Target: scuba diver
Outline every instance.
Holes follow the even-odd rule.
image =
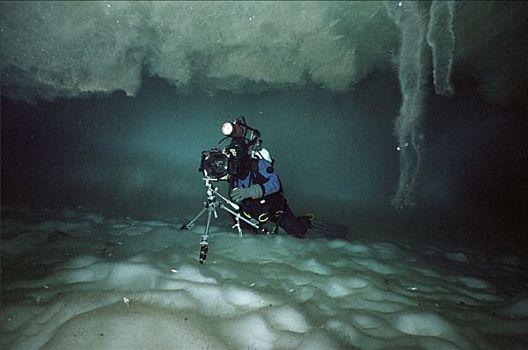
[[[233,138],[228,150],[238,163],[237,172],[230,178],[230,196],[233,201],[241,205],[242,214],[258,220],[260,225],[269,227],[272,233],[276,233],[280,225],[288,234],[303,239],[308,229],[312,227],[313,216],[309,215],[297,217],[293,213],[284,197],[280,180],[273,167],[274,162],[267,150],[257,145],[247,144],[244,138]]]
[[[209,246],[209,230],[212,217],[217,218],[217,209],[222,209],[229,213],[235,222],[233,228],[237,228],[240,236],[243,228],[252,228],[267,234],[278,233],[278,228],[282,227],[287,233],[302,239],[310,228],[323,233],[326,238],[342,238],[347,235],[348,229],[323,220],[315,220],[314,216],[310,214],[298,217],[294,215],[283,195],[281,183],[273,167],[274,162],[267,150],[262,147],[262,141],[259,131],[247,125],[242,115],[233,122],[225,122],[222,127],[222,132],[225,136],[218,144],[229,138],[232,140],[228,146],[220,148],[216,147],[202,152],[199,172],[203,174],[202,180],[205,181],[207,198],[204,204],[204,208],[192,219],[182,225],[181,229],[191,229],[202,215],[207,213],[207,220],[204,233],[201,237],[199,261],[203,263],[207,257]],[[230,200],[220,194],[217,187],[212,184],[217,181],[229,181],[229,194]]]

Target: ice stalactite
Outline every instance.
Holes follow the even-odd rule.
[[[437,93],[452,93],[450,79],[454,42],[454,35],[452,30],[453,12],[453,4],[445,4],[441,1],[433,1],[430,10],[430,20],[428,25],[420,9],[421,3],[412,1],[385,1],[385,6],[388,14],[401,31],[401,44],[398,61],[399,65],[399,78],[402,97],[402,102],[399,113],[396,119],[394,131],[398,140],[398,145],[397,149],[400,153],[400,175],[397,190],[390,204],[398,208],[414,206],[424,142],[424,137],[422,127],[424,115],[426,89],[431,65],[426,54],[427,43],[431,46],[433,54],[434,80]]]
[[[433,63],[433,74],[435,90],[437,94],[445,95],[449,95],[453,93],[453,88],[451,82],[451,75],[455,37],[453,29],[454,9],[455,5],[455,1],[434,1],[431,6],[430,11],[430,17],[428,31],[426,39],[432,51]]]
[[[397,207],[414,206],[414,196],[417,177],[421,161],[421,150],[423,139],[420,135],[420,129],[424,103],[424,87],[427,81],[427,63],[425,57],[425,41],[426,27],[419,13],[418,2],[399,2],[387,1],[385,4],[389,15],[401,30],[401,44],[399,56],[399,80],[403,100],[395,124],[395,133],[398,139],[398,149],[400,153],[400,176],[396,194],[392,200],[392,204]]]

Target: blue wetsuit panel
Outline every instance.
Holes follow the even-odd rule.
[[[265,160],[259,160],[258,165],[258,171],[260,175],[266,179],[262,186],[264,191],[263,195],[266,196],[280,191],[280,182],[278,177],[274,171],[271,163]],[[234,182],[235,187],[241,187],[246,188],[254,184],[252,181],[252,177],[250,173],[246,178],[242,179],[238,179]]]

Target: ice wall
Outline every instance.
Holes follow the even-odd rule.
[[[388,16],[392,18],[401,32],[401,44],[398,61],[399,77],[402,96],[402,102],[399,113],[396,119],[394,131],[398,140],[398,145],[397,149],[400,153],[400,176],[396,193],[392,200],[392,205],[398,208],[415,205],[415,198],[418,182],[418,177],[422,161],[422,152],[424,144],[424,134],[422,129],[425,110],[425,102],[430,66],[426,50],[426,39],[432,50],[433,62],[433,73],[436,92],[440,94],[452,93],[450,78],[453,59],[454,37],[452,28],[453,16],[453,2],[434,1],[431,5],[429,24],[424,21],[423,8],[420,3],[412,1],[385,1]]]

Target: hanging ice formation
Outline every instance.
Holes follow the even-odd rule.
[[[430,16],[427,36],[426,39],[432,51],[433,65],[433,74],[435,90],[437,94],[444,95],[450,95],[454,92],[451,82],[451,72],[453,60],[453,56],[455,37],[453,29],[454,12],[455,0],[445,1],[439,1],[437,0],[432,3],[430,10]]]
[[[424,19],[420,10],[421,3],[413,1],[397,1],[385,0],[385,6],[388,14],[401,31],[401,45],[399,55],[399,78],[402,97],[402,103],[395,124],[394,131],[398,140],[398,145],[397,149],[400,153],[400,175],[397,190],[391,202],[392,205],[398,208],[414,206],[418,175],[421,164],[422,150],[424,142],[422,127],[426,89],[431,65],[427,58],[426,52],[427,44],[431,47],[433,60],[433,77],[436,94],[451,94],[453,90],[451,83],[451,71],[453,59],[454,41],[453,23],[454,15],[454,1],[433,1],[430,7],[429,24],[425,23]]]

